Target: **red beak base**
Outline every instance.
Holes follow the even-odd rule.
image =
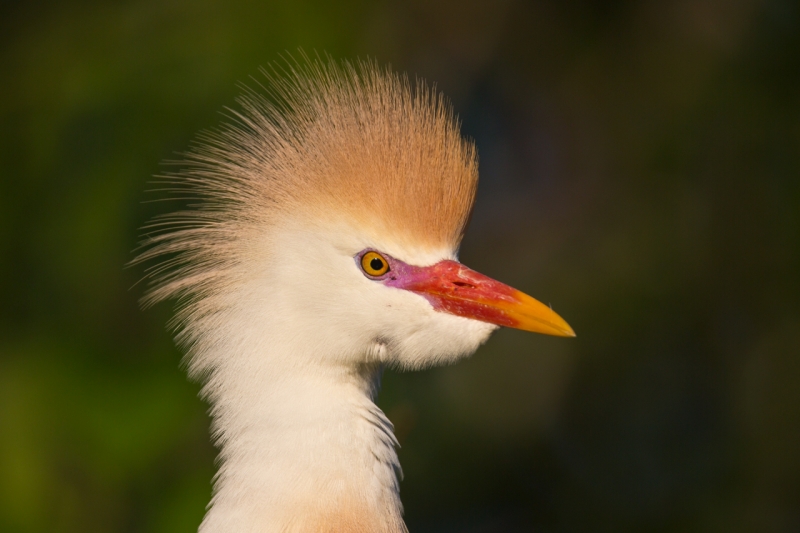
[[[455,261],[444,260],[428,267],[417,267],[403,264],[397,273],[386,280],[386,284],[411,291],[421,295],[429,300],[435,309],[452,314],[508,327],[546,334],[567,337],[575,337],[573,329],[557,314],[549,307],[524,293],[475,271]]]

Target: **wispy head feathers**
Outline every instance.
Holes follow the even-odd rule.
[[[339,64],[308,59],[302,63],[289,63],[283,70],[266,72],[263,92],[247,88],[237,101],[240,108],[230,111],[231,121],[216,131],[202,135],[183,163],[183,169],[164,180],[198,201],[190,210],[169,215],[156,221],[151,228],[164,230],[148,236],[149,249],[137,259],[165,258],[150,272],[156,284],[147,301],[183,296],[200,297],[212,284],[217,292],[236,258],[233,243],[252,230],[269,231],[288,217],[304,217],[315,220],[344,221],[369,235],[386,235],[403,246],[425,250],[458,248],[474,199],[477,183],[477,163],[474,145],[462,138],[452,110],[440,95],[419,81],[412,87],[407,79],[369,62]]]

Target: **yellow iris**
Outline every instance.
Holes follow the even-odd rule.
[[[380,254],[373,251],[371,251],[364,254],[361,259],[361,266],[365,273],[371,276],[381,276],[389,271],[389,265],[387,260]]]

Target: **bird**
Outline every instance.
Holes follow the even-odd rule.
[[[549,307],[520,291],[473,270],[458,261],[458,249],[471,214],[478,184],[478,160],[474,142],[463,137],[451,104],[437,90],[367,59],[351,62],[305,57],[265,70],[257,88],[245,87],[219,128],[199,134],[174,171],[162,175],[163,188],[188,201],[183,207],[155,218],[146,228],[137,262],[151,262],[146,272],[150,285],[143,299],[145,307],[167,299],[177,303],[172,325],[190,377],[202,382],[201,395],[210,404],[211,436],[220,453],[211,499],[199,533],[301,533],[406,533],[399,491],[400,467],[392,424],[375,402],[384,368],[416,370],[455,362],[470,355],[500,326],[565,337],[576,335],[568,323]]]

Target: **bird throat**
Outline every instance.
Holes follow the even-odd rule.
[[[249,372],[250,380],[243,382],[240,367],[230,383],[224,385],[226,368],[221,368],[209,382],[212,414],[220,452],[220,467],[210,508],[200,528],[200,533],[257,532],[331,532],[398,533],[407,531],[402,519],[397,476],[399,469],[391,423],[373,401],[379,384],[381,369],[374,364],[355,368],[342,366],[299,372],[294,368],[270,367],[270,376],[259,377],[257,372]]]

